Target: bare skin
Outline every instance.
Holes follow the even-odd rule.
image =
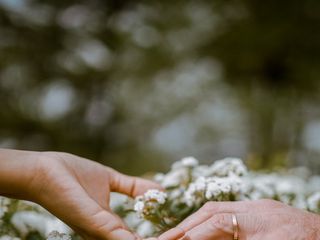
[[[85,239],[119,240],[121,239],[126,240],[141,239],[137,235],[129,231],[123,222],[109,209],[109,199],[111,191],[118,192],[134,197],[143,193],[150,188],[161,188],[157,184],[140,178],[124,175],[112,169],[97,163],[71,154],[56,152],[35,152],[0,149],[0,195],[21,199],[30,200],[41,205],[58,217],[71,227]]]
[[[293,208],[277,201],[269,200],[260,200],[258,201],[234,202],[212,202],[208,203],[197,212],[188,218],[176,227],[163,234],[157,238],[151,238],[147,240],[233,240],[233,233],[232,214],[236,215],[238,221],[240,234],[239,240],[316,240],[320,239],[320,216]]]
[[[85,239],[120,240],[126,240],[141,239],[136,235],[129,231],[123,222],[109,208],[109,199],[111,191],[123,193],[133,197],[141,194],[151,188],[161,188],[155,183],[138,178],[124,175],[112,169],[91,161],[71,154],[55,152],[34,152],[0,149],[0,195],[21,199],[30,200],[39,203],[70,226]],[[239,240],[315,240],[320,239],[320,216],[296,209],[272,200],[259,200],[261,201],[233,202],[210,202],[180,224],[157,238],[152,238],[148,240],[233,240],[232,214],[236,215],[238,220],[240,233]]]

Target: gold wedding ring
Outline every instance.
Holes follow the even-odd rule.
[[[232,214],[232,218],[233,230],[233,234],[234,232],[233,236],[233,240],[239,240],[239,227],[238,222],[236,216],[237,215]]]

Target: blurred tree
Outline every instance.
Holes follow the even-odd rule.
[[[270,1],[262,3],[258,0],[206,1],[102,1],[0,0],[0,101],[2,109],[0,113],[0,145],[10,147],[71,152],[106,163],[127,172],[137,173],[164,168],[167,164],[160,161],[193,153],[206,159],[232,155],[246,156],[248,152],[253,155],[257,167],[271,167],[279,159],[283,160],[292,154],[297,158],[306,159],[310,156],[304,138],[305,128],[309,121],[318,119],[320,112],[312,107],[312,115],[304,109],[318,105],[319,50],[319,4],[317,0],[295,1]],[[314,152],[313,158],[317,159],[320,153],[320,149]]]
[[[209,52],[221,61],[225,69],[225,79],[236,92],[248,111],[250,130],[250,151],[262,160],[260,167],[270,167],[279,154],[287,154],[292,150],[302,150],[302,125],[306,120],[306,116],[303,111],[309,103],[317,105],[319,101],[320,51],[320,34],[317,30],[320,26],[320,2],[312,0],[302,1],[273,1],[263,2],[252,0],[244,0],[242,1],[216,1],[217,12],[221,18],[217,36],[209,44],[205,46],[203,52]]]

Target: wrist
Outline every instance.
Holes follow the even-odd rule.
[[[37,173],[38,164],[39,152],[23,151],[4,149],[0,149],[0,195],[20,199],[31,200],[32,193],[33,189],[32,184],[33,180]]]
[[[34,156],[33,166],[30,172],[33,174],[27,177],[27,183],[25,187],[29,200],[37,203],[41,205],[44,202],[48,201],[47,197],[52,186],[54,185],[56,176],[54,176],[55,170],[61,167],[61,163],[63,159],[63,153],[59,152],[51,152],[48,151],[44,152],[36,152]]]
[[[56,160],[53,155],[49,152],[33,152],[32,163],[33,163],[31,168],[30,169],[30,173],[26,178],[26,182],[23,186],[25,193],[25,194],[28,198],[28,200],[35,202],[40,203],[43,197],[45,191],[48,187],[49,182],[47,178],[48,178],[48,173],[50,170],[51,166],[51,162]]]

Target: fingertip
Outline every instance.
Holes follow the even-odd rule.
[[[135,235],[129,231],[124,229],[116,229],[109,234],[107,238],[109,240],[118,240],[122,239],[129,240],[141,240],[141,238]]]
[[[176,240],[181,238],[185,236],[185,231],[183,229],[176,227],[174,228],[173,228],[162,234],[158,239],[159,240]]]
[[[152,189],[157,189],[163,191],[164,191],[163,187],[157,183],[154,182],[149,180],[138,177],[136,177],[125,175],[115,171],[114,170],[111,176],[110,183],[111,191],[113,191],[125,194],[132,197],[136,197],[136,196],[144,194],[147,190]]]
[[[134,193],[133,191],[133,196],[136,196],[144,194],[146,192],[151,189],[157,189],[161,191],[165,191],[165,189],[159,184],[150,180],[140,178],[136,178],[136,185]]]
[[[141,236],[138,235],[140,234],[134,233],[133,233],[137,240],[142,240]]]

